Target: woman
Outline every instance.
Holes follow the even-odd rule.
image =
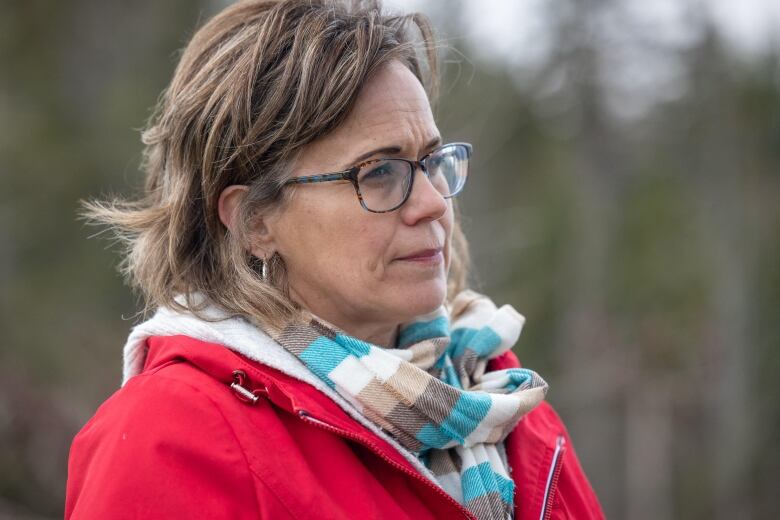
[[[558,416],[543,400],[548,385],[535,372],[520,368],[512,352],[524,319],[507,305],[497,309],[490,300],[465,289],[466,249],[451,199],[464,187],[471,145],[442,142],[428,102],[436,86],[436,64],[429,24],[422,16],[388,17],[375,6],[352,9],[326,0],[254,1],[231,5],[198,31],[188,46],[145,136],[147,183],[142,201],[88,204],[88,215],[115,228],[129,245],[124,270],[157,313],[132,331],[125,348],[123,387],[104,404],[74,440],[70,458],[66,518],[172,517],[193,518],[597,518],[603,516]]]

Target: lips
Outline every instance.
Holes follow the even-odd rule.
[[[442,248],[430,248],[416,251],[406,256],[399,258],[399,260],[421,260],[433,258],[437,256],[442,252]]]

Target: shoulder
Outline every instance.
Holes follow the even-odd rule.
[[[66,503],[66,517],[155,517],[194,516],[219,518],[249,518],[258,516],[256,483],[252,476],[243,450],[214,390],[220,384],[187,363],[172,362],[131,379],[102,405],[74,439],[70,454]]]
[[[600,503],[582,467],[565,424],[553,406],[548,401],[543,401],[524,417],[506,440],[508,456],[519,494],[528,498],[519,504],[519,518],[538,517],[542,508],[549,510],[550,518],[579,518],[598,519],[605,518]],[[508,351],[490,361],[489,370],[497,370],[521,367],[520,361],[512,351]]]
[[[185,431],[194,435],[193,442],[208,441],[218,433],[227,433],[229,426],[214,398],[213,386],[216,382],[187,363],[172,362],[132,378],[99,407],[95,414],[77,435],[76,442],[99,436],[105,443],[105,435],[116,433],[122,444],[131,447],[148,444],[153,437],[158,442],[164,442]],[[230,436],[220,435],[219,442],[226,443],[230,440]]]
[[[519,510],[518,518],[539,517],[541,510],[549,511],[549,518],[566,518],[603,519],[604,515],[598,498],[581,465],[570,435],[562,419],[552,405],[545,400],[523,417],[508,437],[505,444],[510,465],[517,487],[517,493],[527,498],[518,504]],[[509,351],[510,356],[500,361],[504,366],[494,369],[518,367],[517,358]]]

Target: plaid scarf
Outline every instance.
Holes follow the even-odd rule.
[[[548,386],[540,376],[531,370],[516,368],[486,372],[487,361],[509,350],[518,339],[525,319],[509,305],[497,309],[490,299],[470,291],[465,291],[457,296],[450,311],[445,307],[401,327],[397,349],[382,348],[350,336],[312,315],[310,322],[290,324],[281,330],[268,332],[280,345],[293,354],[321,379],[358,409],[367,418],[390,433],[406,448],[417,455],[432,472],[444,490],[480,519],[503,519],[512,517],[514,484],[499,446],[521,418],[544,399]]]

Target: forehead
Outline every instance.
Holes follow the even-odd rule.
[[[325,168],[347,167],[350,159],[377,148],[399,146],[405,154],[416,155],[425,145],[439,135],[425,90],[413,73],[401,63],[394,61],[380,68],[369,80],[360,92],[353,108],[341,125],[328,134],[309,144],[304,150],[299,162],[299,174],[306,174],[306,170],[316,171]]]
[[[423,87],[411,71],[399,62],[392,62],[382,68],[368,81],[359,94],[354,107],[343,126],[344,132],[354,129],[373,130],[385,128],[389,131],[396,127],[400,133],[407,131],[422,130],[429,126],[435,127],[428,99]],[[411,125],[416,128],[408,128],[403,125]]]

